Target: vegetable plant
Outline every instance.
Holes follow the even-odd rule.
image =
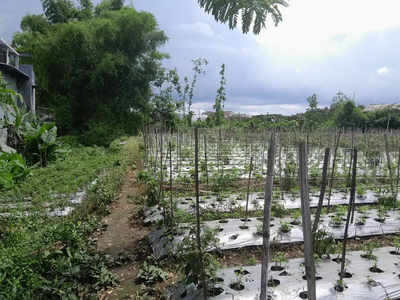
[[[271,270],[276,271],[280,271],[284,269],[284,267],[282,267],[282,263],[288,262],[288,261],[285,257],[283,252],[278,252],[273,260],[275,263],[275,265],[271,267]]]
[[[161,282],[167,279],[169,275],[169,274],[165,272],[160,268],[150,264],[146,261],[144,261],[143,268],[139,270],[137,277],[143,281],[145,285],[151,285],[157,282]]]
[[[286,222],[284,222],[280,221],[280,226],[279,230],[283,233],[290,233],[293,227],[293,226]]]
[[[377,256],[373,254],[373,252],[376,248],[380,247],[378,246],[380,245],[374,242],[368,242],[363,248],[364,253],[360,255],[362,256],[361,257],[373,260],[377,260]]]

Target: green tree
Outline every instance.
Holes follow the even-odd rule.
[[[125,1],[123,0],[104,0],[100,2],[95,8],[94,14],[98,17],[103,17],[107,15],[110,11],[116,11],[122,9],[123,5]]]
[[[185,89],[188,93],[188,111],[187,109],[188,114],[185,116],[186,112],[185,101],[186,99],[184,98],[183,106],[185,119],[189,127],[190,125],[191,127],[192,119],[194,113],[191,109],[192,103],[192,101],[194,97],[194,90],[197,80],[198,75],[202,75],[201,74],[205,75],[206,73],[203,69],[203,65],[208,65],[208,61],[205,59],[198,58],[200,59],[192,60],[193,65],[195,66],[191,69],[194,71],[194,77],[189,87],[188,82],[186,77],[185,85],[186,83]]]
[[[161,125],[164,129],[170,128],[175,126],[177,121],[174,113],[182,107],[182,102],[173,99],[173,91],[179,84],[179,78],[178,73],[176,68],[172,70],[167,70],[164,68],[160,68],[157,74],[156,79],[153,84],[155,89],[159,90],[153,93],[150,102],[150,106],[148,112],[151,118],[151,123]]]
[[[241,25],[243,33],[246,34],[250,32],[251,26],[253,26],[252,31],[255,34],[259,34],[262,28],[266,28],[266,21],[268,14],[271,17],[276,27],[282,20],[282,16],[278,7],[288,7],[288,1],[282,0],[241,0],[237,1],[217,0],[198,0],[200,7],[204,9],[206,13],[212,14],[217,22],[228,23],[230,29],[233,29],[237,28],[239,16],[241,17]]]
[[[77,13],[77,19],[80,20],[87,20],[92,18],[93,16],[93,12],[94,6],[91,0],[80,0],[80,3],[79,10]]]
[[[316,110],[318,105],[317,98],[316,94],[314,93],[313,95],[307,98],[307,102],[309,103],[309,109],[308,107],[307,112],[311,112]]]
[[[72,0],[41,0],[43,8],[44,14],[49,22],[52,24],[63,23],[73,20],[76,15],[76,8]]]
[[[21,29],[26,32],[30,31],[31,32],[37,32],[43,34],[48,30],[49,24],[47,20],[44,15],[33,15],[27,14],[22,20],[20,24]]]
[[[213,106],[215,113],[213,114],[213,118],[215,121],[215,125],[220,126],[224,117],[224,113],[223,109],[224,107],[224,103],[226,99],[225,87],[226,83],[225,72],[225,64],[222,64],[220,74],[221,76],[220,87],[217,92],[217,96],[215,100],[215,104]]]
[[[365,117],[363,113],[361,108],[356,106],[354,100],[348,100],[341,103],[338,108],[334,116],[334,122],[337,127],[345,128],[349,128],[353,129],[364,125]]]
[[[153,15],[144,11],[139,12],[131,7],[124,7],[119,10],[110,10],[103,15],[85,20],[52,25],[44,33],[25,31],[14,36],[13,44],[20,50],[32,53],[35,57],[34,68],[40,88],[38,92],[38,105],[54,109],[57,125],[62,133],[73,131],[84,132],[99,130],[102,142],[104,137],[111,139],[113,134],[118,132],[135,133],[141,127],[144,120],[144,113],[148,111],[151,92],[150,83],[155,80],[161,60],[167,56],[158,50],[168,40],[164,33],[160,30]],[[90,1],[81,1],[81,8],[90,9]],[[45,12],[45,18],[54,16]],[[55,20],[46,19],[51,25]],[[83,141],[95,140],[94,136]]]

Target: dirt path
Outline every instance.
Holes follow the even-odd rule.
[[[142,206],[138,201],[143,192],[143,187],[137,183],[135,170],[129,170],[127,174],[119,196],[110,209],[110,214],[103,220],[108,224],[107,228],[98,238],[98,251],[106,255],[108,261],[114,261],[114,266],[109,270],[113,273],[118,275],[119,279],[119,286],[113,289],[108,291],[103,295],[102,299],[133,299],[136,292],[140,290],[140,285],[135,283],[136,276],[142,260],[147,256],[148,246],[147,237],[150,229],[142,225],[140,214]]]

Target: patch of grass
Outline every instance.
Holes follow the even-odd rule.
[[[98,178],[97,183],[88,190],[85,201],[81,204],[68,216],[55,218],[48,217],[42,213],[38,201],[33,201],[39,212],[26,215],[16,212],[9,215],[0,216],[0,299],[97,299],[99,291],[116,283],[116,278],[108,272],[104,258],[96,253],[95,243],[91,238],[92,232],[103,229],[100,216],[108,213],[108,205],[115,200],[116,193],[133,158],[139,156],[137,139],[129,139],[122,149],[88,148],[82,148],[74,149],[68,157],[52,164],[47,168],[35,170],[33,176],[26,181],[22,183],[20,187],[2,194],[3,197],[9,195],[29,195],[39,197],[41,201],[50,201],[44,196],[53,193],[74,193],[85,186],[94,179]],[[79,179],[75,183],[73,179]]]

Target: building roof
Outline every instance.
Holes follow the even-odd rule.
[[[234,112],[232,111],[224,111],[224,112],[225,117],[230,117],[234,115]]]
[[[383,109],[387,109],[400,110],[400,103],[395,103],[393,104],[376,104],[370,105],[364,108],[363,111],[366,112],[370,112]]]
[[[7,43],[1,38],[0,39],[0,49],[4,50],[9,49],[9,53],[10,52],[16,55],[18,55],[20,54]]]
[[[27,81],[30,77],[26,74],[13,66],[4,63],[0,63],[0,71],[5,72],[12,74],[19,80]]]

